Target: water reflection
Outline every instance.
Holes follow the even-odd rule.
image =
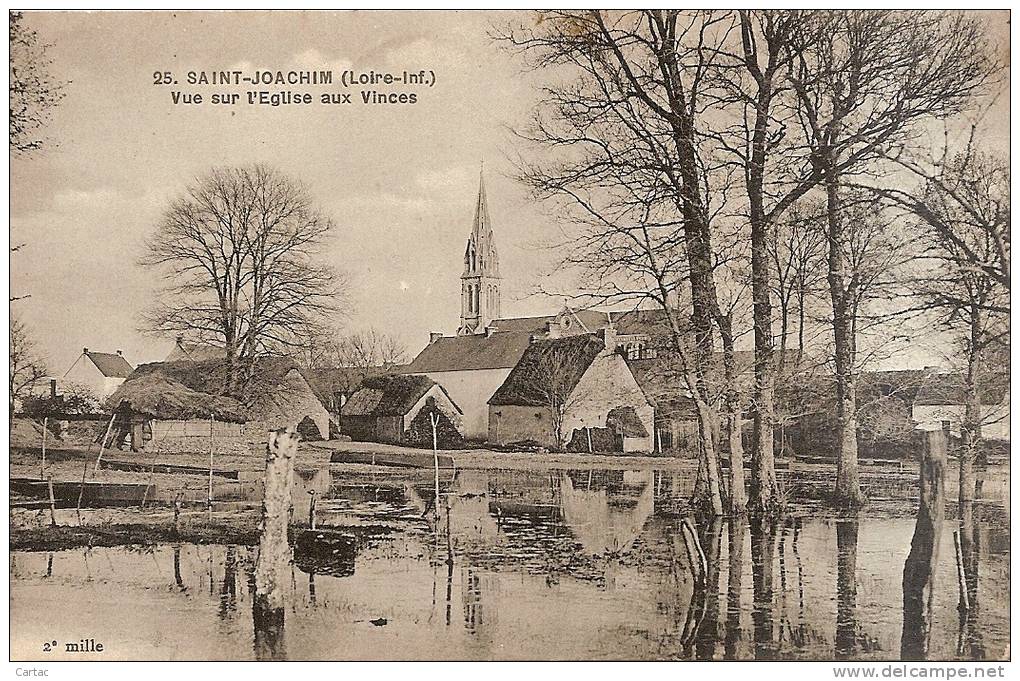
[[[356,549],[330,569],[296,551],[293,578],[288,578],[287,623],[260,615],[254,597],[252,548],[232,546],[167,545],[145,553],[122,548],[12,554],[12,657],[32,656],[32,642],[54,627],[71,632],[80,621],[102,622],[113,654],[123,658],[284,659],[889,659],[912,641],[898,600],[915,519],[868,514],[851,518],[826,518],[811,509],[794,509],[783,519],[749,524],[687,517],[682,501],[693,481],[673,472],[592,470],[524,471],[463,471],[442,482],[438,522],[429,506],[433,491],[430,475],[355,473],[337,470],[301,477],[315,488],[322,531],[357,537]],[[1008,536],[1002,507],[978,502],[941,530],[925,655],[932,659],[1004,657],[1008,638]],[[965,589],[959,590],[952,532],[959,529]],[[293,498],[308,501],[307,489],[298,489]]]

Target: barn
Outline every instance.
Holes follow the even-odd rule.
[[[400,444],[423,444],[424,431],[428,429],[430,438],[431,424],[426,421],[428,414],[438,414],[442,424],[443,444],[448,446],[460,439],[463,413],[444,388],[425,375],[391,375],[365,377],[361,387],[346,401],[341,412],[341,432],[354,440]]]

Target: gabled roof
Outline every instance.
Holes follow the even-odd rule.
[[[105,353],[89,351],[85,354],[105,377],[110,378],[126,378],[132,373],[133,368],[122,355],[115,353]]]
[[[488,404],[500,406],[549,406],[551,392],[563,400],[571,393],[594,360],[605,348],[604,341],[591,333],[558,339],[538,341],[530,344],[504,382],[489,399]]]
[[[531,343],[531,333],[494,333],[488,336],[482,334],[440,338],[427,345],[411,363],[402,369],[402,373],[411,374],[466,370],[475,370],[505,368],[513,368]]]
[[[405,416],[413,406],[437,384],[427,376],[415,375],[399,375],[391,374],[365,378],[361,387],[344,405],[341,411],[343,416]],[[440,386],[446,397],[460,411],[444,389]]]
[[[208,344],[187,343],[182,340],[178,339],[173,350],[167,357],[165,361],[171,362],[176,361],[193,361],[200,362],[207,361],[222,360],[225,356],[225,349]]]

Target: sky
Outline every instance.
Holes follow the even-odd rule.
[[[496,44],[488,34],[505,20],[529,21],[531,15],[488,12],[375,12],[27,13],[25,23],[49,43],[53,77],[66,82],[65,95],[45,131],[47,149],[11,160],[11,240],[27,245],[11,258],[11,295],[31,295],[13,305],[34,333],[54,375],[63,374],[84,347],[101,351],[122,350],[132,364],[163,360],[174,341],[140,333],[140,316],[153,299],[160,278],[136,264],[164,209],[187,185],[216,166],[263,162],[306,184],[317,205],[337,223],[322,256],[348,278],[349,311],[341,323],[350,331],[374,328],[398,338],[414,356],[434,330],[452,334],[458,325],[463,248],[470,230],[482,161],[503,280],[502,309],[504,317],[554,313],[564,301],[532,293],[556,257],[537,245],[558,233],[553,215],[513,179],[514,138],[510,130],[525,123],[539,98],[539,75],[523,70],[519,59]],[[242,92],[249,87],[187,87],[183,75],[190,70],[305,69],[435,72],[435,86],[415,89],[420,99],[414,106],[274,107],[173,105],[170,91]],[[992,131],[1008,140],[1008,101],[999,105]],[[179,88],[155,86],[153,72],[170,70],[182,82]],[[1008,42],[1007,15],[1000,14],[992,35]],[[316,94],[341,88],[283,86]]]

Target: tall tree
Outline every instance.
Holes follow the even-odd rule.
[[[307,188],[263,164],[214,170],[190,186],[183,195],[171,202],[154,234],[149,238],[142,265],[159,268],[165,279],[159,300],[145,316],[146,329],[157,333],[182,336],[222,347],[227,369],[225,391],[231,394],[242,390],[253,377],[255,362],[260,356],[297,353],[338,310],[340,291],[337,274],[320,260],[320,251],[334,224],[314,207]]]
[[[1009,325],[1010,263],[1010,172],[1008,162],[968,144],[966,149],[929,169],[902,159],[902,163],[923,180],[916,191],[879,187],[875,191],[915,217],[919,227],[921,271],[915,283],[915,293],[919,296],[918,309],[933,313],[941,327],[961,337],[965,360],[964,382],[966,397],[965,413],[961,430],[962,442],[959,473],[959,502],[962,510],[974,498],[974,482],[972,470],[984,416],[981,402],[982,382],[987,379],[987,351],[1007,344]]]
[[[21,12],[10,11],[9,18],[10,61],[9,66],[9,91],[10,99],[9,118],[10,150],[19,155],[42,148],[45,144],[40,130],[48,123],[53,108],[64,96],[63,83],[53,78],[49,72],[52,62],[47,53],[48,45],[40,41],[38,34],[24,25],[24,18]]]
[[[706,506],[716,516],[723,511],[716,439],[718,412],[709,385],[713,367],[713,322],[720,318],[714,271],[709,197],[699,118],[703,110],[702,89],[713,51],[702,48],[715,39],[724,19],[711,13],[652,10],[627,12],[579,11],[542,13],[536,24],[507,30],[501,38],[524,52],[534,67],[567,68],[574,79],[549,86],[531,131],[522,136],[544,147],[565,152],[553,161],[525,168],[524,177],[542,197],[556,196],[572,204],[599,249],[623,271],[639,268],[647,285],[640,294],[656,301],[668,321],[668,336],[697,410],[702,450],[701,460],[708,479]],[[606,287],[614,298],[638,297],[607,282]],[[676,281],[670,268],[680,263],[685,271],[683,282]],[[676,307],[679,299],[687,300],[689,313]],[[681,296],[680,284],[690,292]]]
[[[839,442],[834,500],[839,504],[857,506],[865,502],[859,483],[856,429],[856,321],[853,316],[854,284],[849,267],[849,231],[842,198],[846,178],[874,163],[889,148],[905,143],[920,121],[956,115],[978,93],[994,71],[979,20],[966,14],[935,11],[856,10],[827,12],[824,31],[794,32],[790,44],[798,54],[788,79],[795,94],[800,132],[808,152],[808,177],[820,182],[826,197],[826,231],[829,293],[831,298]]]

